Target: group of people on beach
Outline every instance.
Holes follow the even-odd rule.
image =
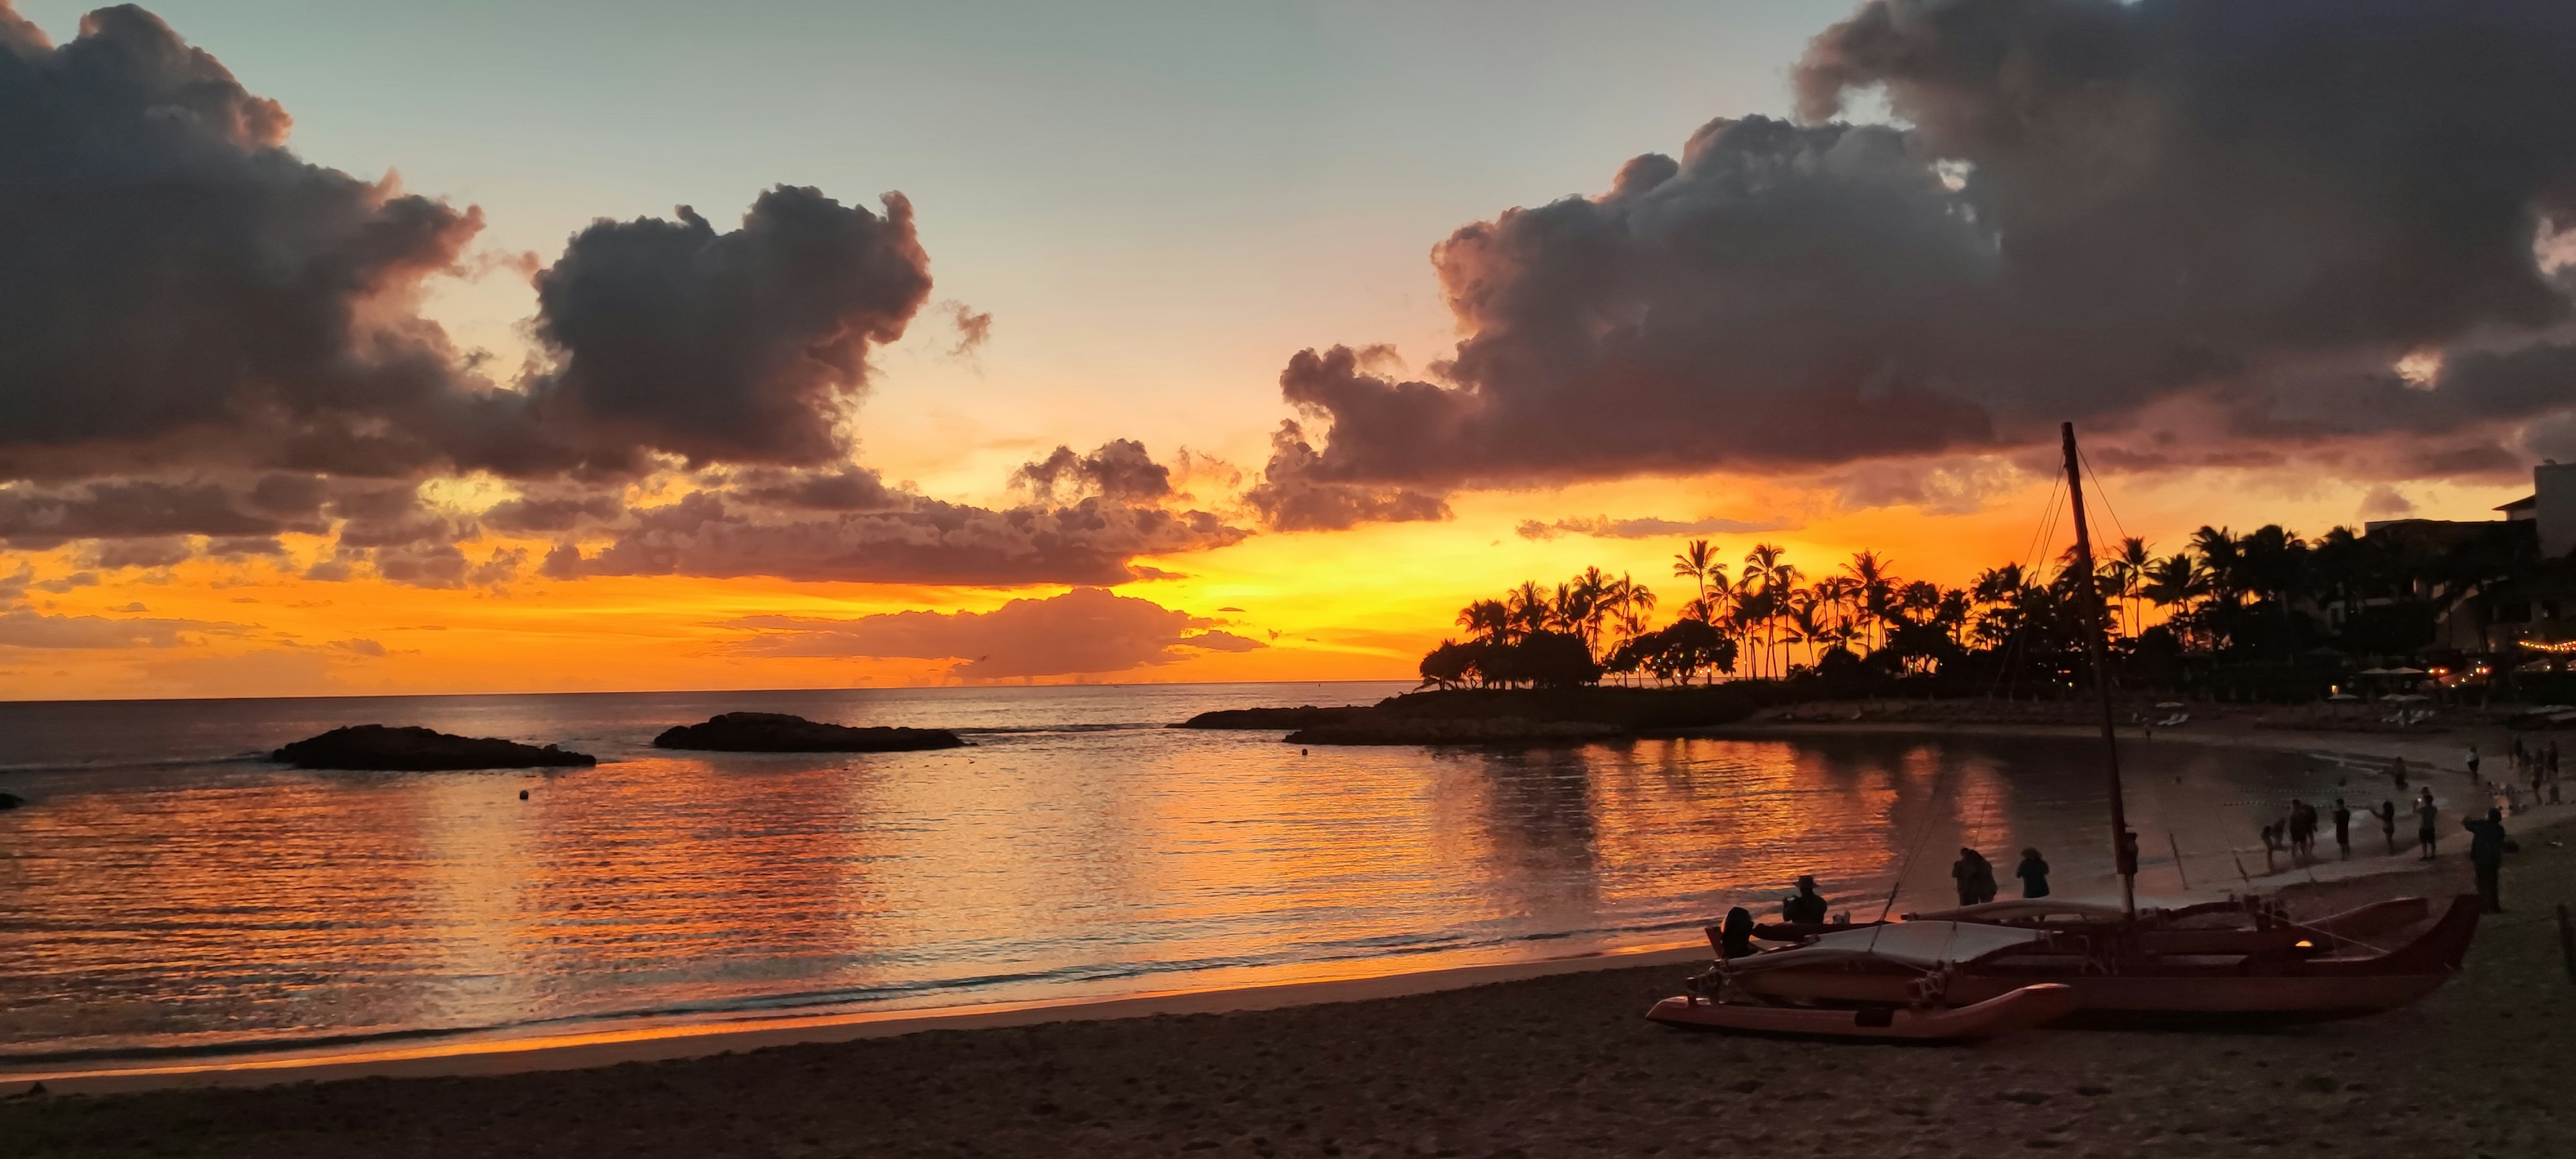
[[[1962,846],[1959,859],[1952,865],[1951,874],[1956,885],[1959,904],[1964,906],[1994,901],[1998,893],[1998,884],[1993,865],[1976,849]],[[2013,874],[2022,881],[2023,898],[2041,898],[2049,895],[2048,865],[2036,847],[2026,847]]]

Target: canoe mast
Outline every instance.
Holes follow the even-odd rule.
[[[2136,915],[2135,886],[2137,856],[2135,838],[2126,825],[2124,798],[2116,740],[2111,677],[2104,642],[2105,617],[2094,565],[2082,487],[2082,474],[2073,423],[2062,423],[2063,452],[2072,507],[2075,542],[2072,567],[2081,578],[2077,586],[2086,644],[2099,693],[2114,863],[2122,880],[2124,913],[2133,921]]]

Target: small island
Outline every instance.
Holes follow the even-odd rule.
[[[535,746],[494,738],[471,738],[437,732],[424,727],[395,727],[372,724],[344,727],[283,746],[272,753],[272,759],[298,768],[367,771],[452,771],[523,768],[588,767],[598,763],[592,755],[566,751],[552,745]]]
[[[881,726],[857,727],[818,722],[788,714],[753,712],[722,713],[701,724],[670,727],[653,740],[656,748],[705,751],[793,753],[918,751],[961,747],[966,743],[951,730]]]
[[[1219,710],[1201,713],[1170,727],[1185,729],[1262,731],[1304,729],[1346,721],[1370,712],[1370,706],[1323,707],[1306,705],[1295,707],[1265,707]]]

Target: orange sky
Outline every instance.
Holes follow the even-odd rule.
[[[228,565],[199,560],[164,569],[110,573],[100,583],[30,597],[49,616],[203,622],[156,646],[8,649],[0,653],[0,692],[17,699],[924,685],[954,682],[955,659],[798,658],[743,654],[744,632],[721,623],[748,614],[839,620],[908,609],[982,611],[1066,588],[990,589],[658,577],[524,578],[499,590],[434,590],[367,579],[318,583],[267,563]],[[1459,605],[1529,578],[1552,582],[1588,565],[1635,574],[1676,605],[1686,588],[1668,574],[1677,539],[1521,538],[1517,523],[1603,515],[1784,521],[1781,531],[1709,535],[1734,559],[1758,540],[1780,544],[1813,575],[1833,568],[1854,549],[1879,550],[1906,576],[1953,584],[2028,550],[2046,492],[2043,481],[1992,496],[1975,512],[1937,515],[1907,506],[1836,512],[1823,492],[1711,476],[1464,495],[1449,522],[1364,525],[1351,531],[1260,534],[1229,548],[1144,561],[1181,577],[1122,585],[1119,592],[1192,613],[1268,646],[1238,653],[1176,648],[1172,662],[1036,679],[1125,682],[1411,678],[1418,654],[1446,633]],[[2356,489],[2341,485],[2303,493],[2281,477],[2209,473],[2187,478],[2125,477],[2110,480],[2104,535],[2125,527],[2169,549],[2203,521],[2244,528],[2275,519],[2309,535],[2356,518]],[[2425,513],[2479,519],[2508,492],[2436,488],[2414,498]],[[25,557],[39,582],[81,573],[67,549]],[[472,559],[508,541],[468,546]]]

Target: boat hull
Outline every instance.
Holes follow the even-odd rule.
[[[2074,1012],[2079,1004],[2068,987],[2051,983],[2017,987],[1987,1000],[1967,1005],[1918,1010],[1910,1008],[1824,1009],[1712,1002],[1686,997],[1666,998],[1646,1015],[1651,1021],[1682,1028],[1770,1036],[1862,1041],[1935,1043],[1969,1041],[2023,1030],[2061,1019]]]
[[[2403,947],[2366,957],[2144,954],[2109,952],[2052,953],[2045,949],[2007,951],[1956,965],[1949,976],[1944,1000],[1960,1007],[1983,1002],[2036,983],[2067,985],[2078,1007],[2074,1020],[2094,1024],[2249,1024],[2322,1021],[2370,1015],[2405,1006],[2430,994],[2456,973],[2474,936],[2479,914],[2478,898],[2455,898],[2441,918]],[[1921,970],[1863,960],[1796,968],[1747,968],[1730,972],[1730,983],[1745,993],[1773,1001],[1858,1005],[1900,1004],[1913,998]]]

